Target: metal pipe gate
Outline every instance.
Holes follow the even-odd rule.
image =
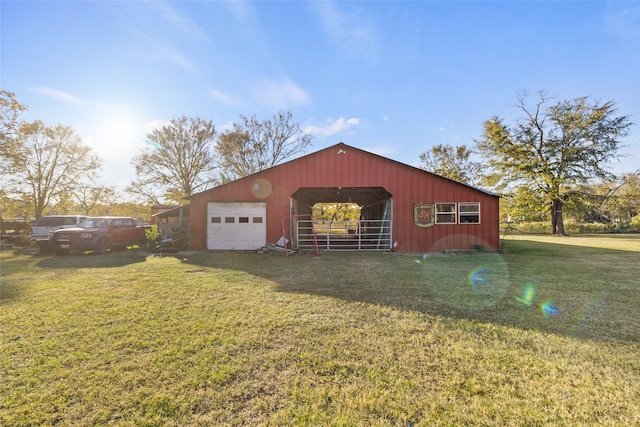
[[[389,251],[392,247],[392,225],[390,220],[363,220],[355,221],[319,220],[299,220],[295,222],[294,234],[298,249],[315,249],[316,241],[318,248],[326,250],[352,250],[375,251]]]

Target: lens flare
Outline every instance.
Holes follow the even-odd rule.
[[[473,290],[477,292],[481,292],[487,287],[493,286],[487,276],[488,272],[486,268],[482,267],[478,267],[470,272],[468,275],[468,282]]]
[[[256,198],[262,199],[266,199],[272,192],[272,187],[271,183],[267,180],[263,178],[259,178],[254,181],[251,187],[252,192]]]
[[[547,319],[551,317],[558,316],[562,313],[560,309],[556,306],[553,300],[547,300],[540,304],[540,308],[543,315]]]
[[[458,310],[468,311],[485,310],[495,306],[499,301],[503,300],[509,287],[509,276],[508,269],[503,257],[500,253],[492,251],[483,251],[470,254],[435,256],[430,257],[428,262],[421,263],[423,267],[423,276],[425,284],[433,295],[438,301]],[[427,255],[423,253],[421,260],[426,259]]]
[[[530,306],[532,305],[535,295],[535,286],[533,282],[527,282],[524,286],[522,290],[522,296],[515,296],[514,299],[519,302],[525,305]]]

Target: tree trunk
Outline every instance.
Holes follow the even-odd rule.
[[[34,209],[34,213],[35,219],[39,219],[42,215],[44,208],[43,203],[36,197],[34,197],[33,205]]]
[[[552,202],[551,212],[552,218],[551,216],[552,222],[552,234],[566,235],[564,228],[562,211],[563,207],[563,201],[560,199],[554,199]]]

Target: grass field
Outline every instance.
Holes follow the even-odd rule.
[[[104,255],[44,256],[29,250],[3,250],[0,254],[0,425],[70,425],[175,426],[218,425],[453,426],[640,425],[640,235],[574,236],[509,236],[504,242],[506,252],[459,256],[321,252],[320,256],[221,252],[198,252],[159,256],[128,249]]]

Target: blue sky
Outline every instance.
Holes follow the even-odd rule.
[[[145,143],[145,133],[167,120],[184,115],[212,120],[220,132],[244,114],[266,120],[281,110],[292,110],[295,121],[314,135],[312,152],[340,141],[417,167],[420,154],[437,144],[470,145],[481,136],[483,121],[497,115],[510,121],[519,115],[514,107],[519,90],[529,91],[533,100],[540,89],[561,100],[582,96],[616,103],[619,114],[630,115],[634,124],[623,151],[629,156],[613,165],[616,172],[630,172],[640,168],[640,2],[480,1],[349,2],[97,1],[1,1],[1,87],[14,93],[30,109],[22,118],[70,126],[103,158],[101,183],[121,189],[135,177],[130,160]]]

